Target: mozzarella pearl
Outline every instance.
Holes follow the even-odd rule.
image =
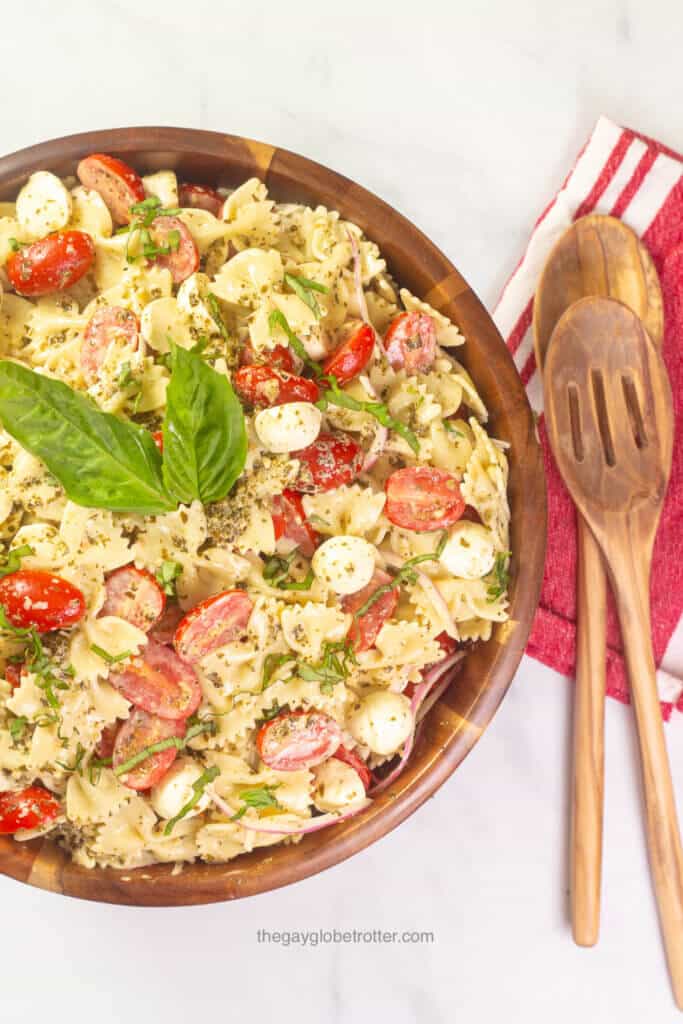
[[[363,783],[355,769],[332,756],[313,770],[314,777],[313,802],[317,809],[324,812],[333,812],[347,808],[364,800],[366,795]]]
[[[440,557],[440,561],[448,571],[457,577],[465,579],[479,579],[491,571],[495,562],[495,549],[491,532],[483,525],[466,521],[460,521],[451,528],[447,542]]]
[[[372,752],[382,755],[388,755],[394,753],[403,745],[410,735],[413,728],[413,718],[409,699],[403,695],[386,690],[377,690],[369,693],[355,706],[348,722],[349,731],[359,744],[369,747]]]
[[[38,171],[32,175],[19,193],[16,202],[16,213],[18,222],[24,230],[34,238],[40,238],[51,232],[65,227],[70,219],[72,206],[70,194],[59,178],[47,171]]]
[[[292,402],[262,410],[255,417],[254,426],[260,442],[268,450],[275,453],[286,453],[309,447],[316,439],[320,431],[322,414],[311,402]]]
[[[171,766],[161,781],[151,789],[150,796],[151,805],[158,816],[163,819],[169,819],[177,815],[194,794],[193,785],[202,774],[202,769],[195,761],[189,758],[179,758]],[[193,816],[205,810],[210,801],[210,796],[205,792],[195,806],[188,813],[187,817]]]
[[[326,541],[318,547],[312,558],[312,567],[316,576],[338,594],[347,595],[356,593],[361,590],[370,582],[375,570],[375,547],[361,538],[353,536],[335,536]]]

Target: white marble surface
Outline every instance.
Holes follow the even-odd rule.
[[[2,1019],[10,1023],[48,1019],[72,1024],[156,1021],[286,1019],[302,1024],[489,1022],[632,1024],[678,1020],[669,995],[643,846],[634,745],[629,711],[610,701],[607,717],[608,764],[603,927],[599,948],[579,951],[571,942],[566,917],[566,796],[570,688],[555,674],[526,658],[501,711],[478,747],[448,784],[405,825],[370,850],[320,876],[280,892],[230,905],[154,912],[71,902],[0,878]],[[380,194],[421,226],[451,257],[490,306],[518,256],[531,225],[601,112],[683,149],[680,112],[683,11],[679,0],[576,0],[563,6],[540,0],[396,3],[350,0],[342,4],[220,3],[215,0],[111,0],[107,5],[77,0],[35,0],[6,9],[0,43],[0,83],[3,99],[3,152],[86,128],[139,124],[174,124],[231,131],[287,146],[335,167]],[[281,947],[258,945],[256,930],[336,928],[434,931],[434,945]],[[683,725],[668,728],[675,780],[683,788]]]

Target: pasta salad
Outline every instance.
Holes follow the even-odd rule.
[[[453,323],[393,280],[377,246],[336,211],[273,201],[255,177],[231,191],[178,181],[170,169],[142,177],[116,157],[94,153],[81,161],[74,180],[34,172],[12,203],[0,203],[0,479],[0,831],[20,841],[49,833],[82,865],[133,868],[157,862],[224,861],[257,847],[290,841],[359,813],[398,776],[410,754],[419,724],[472,644],[489,639],[493,624],[507,619],[508,524],[506,444],[486,432],[487,410],[456,352],[467,341]]]

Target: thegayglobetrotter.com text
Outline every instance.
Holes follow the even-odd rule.
[[[354,929],[335,929],[273,930],[259,928],[256,933],[257,943],[277,945],[285,947],[294,946],[311,947],[335,944],[366,945],[391,944],[435,944],[435,933],[431,931],[410,930]]]

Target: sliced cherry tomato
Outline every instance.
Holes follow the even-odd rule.
[[[185,208],[193,208],[205,210],[211,213],[216,217],[220,217],[226,198],[209,186],[189,183],[182,183],[179,187],[179,206]]]
[[[167,603],[164,611],[160,619],[153,627],[149,634],[151,638],[163,644],[172,644],[174,636],[178,626],[184,617],[185,613],[177,602],[173,601]]]
[[[273,406],[295,402],[317,402],[320,396],[319,387],[314,381],[281,371],[277,371],[266,365],[252,365],[241,367],[234,376],[233,383],[242,400],[254,406]]]
[[[152,433],[153,440],[159,451],[159,452],[163,454],[164,445],[163,438],[163,431],[159,430]]]
[[[149,230],[155,244],[159,247],[170,246],[172,250],[168,253],[155,256],[154,261],[157,265],[167,269],[171,272],[172,279],[175,284],[179,284],[197,270],[199,266],[199,253],[195,242],[188,228],[177,216],[159,216],[153,222]],[[177,246],[173,240],[176,236],[171,232],[177,232],[179,238]]]
[[[359,775],[366,791],[369,789],[372,777],[370,770],[365,762],[356,752],[340,745],[335,752],[333,757],[352,767]]]
[[[118,767],[145,749],[159,742],[172,737],[182,738],[186,731],[185,719],[175,720],[158,717],[136,707],[120,728],[117,735],[112,756],[114,769]],[[119,780],[128,787],[135,790],[146,790],[157,784],[166,773],[178,754],[177,747],[170,747],[146,758],[128,772],[119,776]]]
[[[140,344],[139,333],[140,324],[137,317],[132,311],[116,306],[104,306],[97,310],[86,326],[80,356],[81,369],[88,384],[94,383],[98,378],[99,371],[106,357],[109,348],[115,341],[120,341],[132,350],[136,350]]]
[[[12,834],[22,829],[34,829],[48,824],[61,814],[62,809],[58,800],[44,787],[38,785],[34,785],[19,791],[12,791],[0,793],[0,834]]]
[[[117,735],[122,723],[118,719],[103,728],[98,741],[95,747],[95,754],[97,758],[104,759],[109,759],[113,757],[113,752]]]
[[[146,570],[130,565],[115,570],[107,577],[105,601],[99,614],[116,616],[145,631],[149,631],[162,616],[166,601],[166,596],[152,574]]]
[[[85,615],[86,605],[82,592],[70,582],[56,575],[41,570],[19,570],[0,579],[0,604],[4,606],[8,618],[13,625],[20,628],[34,627],[40,632],[71,627]]]
[[[333,718],[319,711],[301,709],[281,714],[264,724],[257,733],[256,742],[259,755],[264,763],[275,770],[290,771],[311,768],[333,755],[340,745],[342,737],[339,725]]]
[[[85,275],[92,265],[95,257],[95,247],[89,234],[78,230],[67,230],[53,233],[9,255],[5,266],[10,282],[17,293],[25,296],[36,297],[69,288]]]
[[[105,154],[91,154],[80,162],[77,169],[77,176],[83,185],[98,192],[107,206],[116,224],[128,224],[133,218],[130,207],[144,200],[145,194],[143,182],[134,170],[118,158]]]
[[[385,514],[394,525],[417,532],[432,531],[453,525],[462,515],[465,505],[457,478],[446,471],[429,467],[412,467],[396,471],[387,479]]]
[[[369,324],[364,323],[352,333],[330,357],[325,362],[323,368],[325,374],[334,375],[340,385],[347,383],[357,376],[364,368],[368,362],[373,352],[375,341],[375,331]]]
[[[433,363],[436,355],[436,328],[433,318],[427,314],[418,312],[405,312],[400,314],[392,321],[385,335],[385,348],[388,359],[394,369],[404,368],[409,375],[428,370]]]
[[[319,536],[307,520],[302,501],[302,496],[295,491],[285,490],[283,494],[273,499],[273,507],[272,514],[276,540],[283,536],[290,540],[297,546],[304,557],[311,558],[320,542]]]
[[[254,604],[243,590],[229,590],[209,598],[202,602],[185,615],[177,628],[174,638],[174,646],[180,657],[191,664],[197,662],[209,653],[237,639],[246,629]]]
[[[392,588],[380,597],[362,616],[354,619],[348,634],[356,651],[361,652],[372,648],[383,625],[393,614],[398,602],[398,588]],[[361,590],[342,599],[342,608],[345,613],[355,614],[381,586],[391,582],[391,577],[381,570],[376,569],[370,582]]]
[[[301,361],[292,352],[287,346],[277,344],[273,349],[267,351],[267,365],[275,370],[282,370],[288,373],[296,374],[301,365]],[[241,366],[261,365],[258,361],[256,354],[249,343],[244,345],[241,353],[240,362]]]
[[[135,658],[124,668],[119,671],[111,671],[108,677],[109,682],[137,707],[157,716],[174,720],[186,718],[195,711],[201,700],[201,688],[194,670],[169,647],[150,638],[140,656]]]
[[[296,489],[307,493],[324,492],[352,482],[361,470],[364,456],[361,448],[347,433],[338,432],[321,432],[315,442],[307,448],[291,453],[291,458],[299,460],[300,464],[299,474],[296,483]]]
[[[21,680],[22,665],[10,662],[8,662],[5,667],[4,674],[5,679],[10,685],[13,690],[20,686]]]

